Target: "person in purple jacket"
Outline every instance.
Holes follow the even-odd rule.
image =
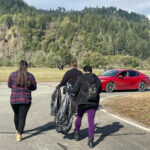
[[[22,139],[22,134],[25,126],[26,118],[28,111],[30,107],[32,98],[31,95],[31,91],[32,91],[36,90],[37,86],[37,85],[36,81],[34,77],[31,73],[27,72],[28,65],[26,61],[22,60],[21,60],[19,64],[19,69],[16,71],[11,73],[8,80],[8,87],[11,88],[11,93],[10,100],[11,106],[14,112],[14,122],[16,130],[17,136],[17,141],[21,141]]]

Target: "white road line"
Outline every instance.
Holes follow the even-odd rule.
[[[106,97],[100,99],[100,101],[104,101],[102,100],[108,99],[114,97],[125,96],[133,93],[129,93],[127,94],[118,94]]]
[[[131,125],[139,128],[146,131],[150,132],[150,128],[147,128],[143,126],[128,120],[116,115],[110,113],[105,110],[106,109],[100,108],[101,111],[113,117],[123,121]],[[103,100],[111,98],[117,96],[121,96],[119,95],[114,95],[106,98],[102,98],[101,101],[103,101]],[[123,94],[126,95],[128,94]]]

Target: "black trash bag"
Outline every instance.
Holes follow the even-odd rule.
[[[56,128],[57,132],[65,134],[67,134],[70,130],[72,126],[73,118],[72,105],[69,94],[67,93],[69,92],[67,92],[64,98],[58,111],[55,117]]]
[[[66,94],[66,86],[64,86],[63,89],[63,94]]]
[[[51,111],[50,115],[52,116],[56,116],[57,113],[60,107],[61,103],[61,90],[59,89],[55,89],[51,97]]]

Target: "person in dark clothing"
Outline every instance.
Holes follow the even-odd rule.
[[[78,77],[82,75],[82,72],[81,71],[77,69],[77,61],[75,60],[71,62],[71,66],[72,68],[66,72],[62,79],[60,83],[57,87],[58,88],[63,87],[61,86],[66,86],[68,82],[70,85],[71,83],[71,85],[73,88]]]
[[[65,73],[59,85],[55,87],[59,89],[60,87],[65,86],[63,89],[63,94],[67,94],[66,93],[67,84],[71,85],[71,88],[73,88],[75,84],[78,77],[84,74],[79,70],[77,68],[77,61],[75,60],[70,63],[72,64],[70,64],[72,68]],[[72,96],[70,97],[72,104],[71,103],[72,107],[72,112],[75,113],[76,111],[76,104],[74,100],[76,97]]]
[[[62,63],[61,68],[62,71],[64,69],[64,65]]]
[[[91,149],[93,147],[94,133],[95,128],[94,123],[95,114],[97,109],[99,105],[99,102],[100,98],[99,94],[101,91],[101,82],[99,78],[94,74],[92,72],[92,68],[88,65],[83,68],[84,72],[84,75],[83,75],[78,78],[74,87],[71,91],[71,89],[66,89],[70,92],[76,95],[76,99],[74,99],[78,101],[77,113],[77,117],[75,123],[74,139],[79,140],[79,132],[81,124],[82,118],[85,112],[87,112],[89,128],[89,140],[88,144]],[[89,87],[90,84],[94,84],[96,89],[97,93],[94,99],[90,101],[87,97],[88,94],[87,94]]]
[[[63,64],[58,67],[60,69],[58,70],[63,70],[64,69],[64,65]]]
[[[31,99],[32,99],[31,95],[31,91],[32,91],[36,90],[37,86],[36,85],[36,81],[34,77],[31,73],[27,72],[28,65],[26,61],[22,60],[21,60],[19,64],[19,67],[18,71],[12,72],[9,77],[8,82],[8,87],[12,89],[11,92],[11,96],[10,101],[12,108],[14,112],[14,122],[16,129],[17,137],[17,141],[21,141],[22,137],[23,130],[24,130],[26,119],[27,114],[31,104]]]

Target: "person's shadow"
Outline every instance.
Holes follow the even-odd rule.
[[[53,122],[50,122],[46,123],[46,124],[35,128],[30,130],[26,130],[24,131],[25,135],[27,133],[34,132],[29,135],[23,138],[23,140],[30,138],[45,132],[51,130],[55,129],[55,123]]]
[[[118,131],[122,128],[125,127],[119,123],[121,122],[113,122],[113,123],[102,127],[98,127],[98,124],[94,125],[96,126],[95,129],[95,135],[96,137],[100,135],[100,137],[94,142],[94,146],[98,145],[100,142],[104,140],[104,138],[105,138],[110,135]],[[79,140],[83,140],[84,138],[88,137],[88,128],[81,130],[80,131],[79,135]],[[72,140],[73,138],[73,133],[70,133],[68,134],[63,137],[64,139],[68,139]]]
[[[110,135],[118,131],[122,128],[125,127],[119,123],[121,122],[113,122],[112,124],[104,126],[105,127],[98,127],[96,123],[95,134],[95,136],[99,136],[100,133],[102,135],[94,142],[94,146],[98,145],[100,142],[104,140],[104,138],[105,138]]]

